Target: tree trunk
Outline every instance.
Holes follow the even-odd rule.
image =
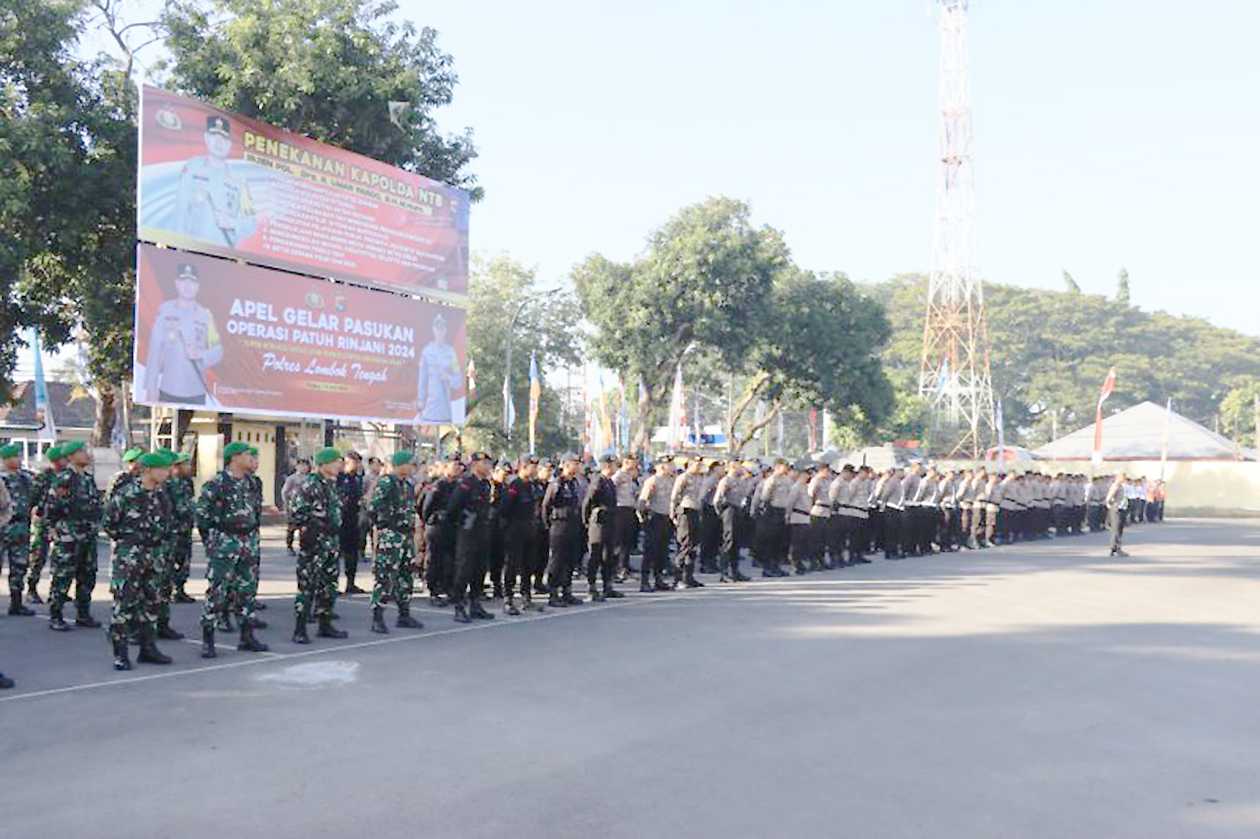
[[[769,374],[761,372],[749,383],[738,404],[733,406],[728,419],[727,434],[729,454],[737,454],[759,429],[764,427],[764,423],[756,426],[743,438],[739,438],[736,433],[739,421],[748,408],[756,399],[761,389],[769,380]]]
[[[111,445],[116,416],[116,400],[120,390],[114,383],[104,382],[97,382],[98,398],[96,402],[96,416],[90,442],[93,447],[103,448]]]
[[[757,433],[769,425],[781,412],[781,403],[775,399],[771,404],[771,408],[761,420],[753,423],[744,437],[738,439],[734,434],[734,424],[732,428],[730,439],[731,453],[736,454],[754,438]]]

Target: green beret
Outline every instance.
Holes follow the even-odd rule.
[[[259,456],[260,451],[257,447],[251,446],[248,449],[248,453],[252,456],[256,457]]]
[[[403,450],[394,453],[391,458],[391,462],[393,466],[399,466],[408,464],[414,462],[414,454],[410,451]]]
[[[165,455],[160,452],[148,452],[139,456],[138,460],[141,466],[145,468],[165,468],[170,466],[171,462]]]
[[[190,462],[191,458],[188,453],[182,452],[178,452],[175,456],[173,461],[175,464],[186,463]]]
[[[83,441],[71,441],[60,444],[60,456],[64,458],[67,457],[76,452],[83,449],[85,445]]]
[[[122,462],[129,463],[141,457],[145,453],[140,447],[134,447],[125,451],[122,457]]]
[[[160,454],[171,462],[173,463],[177,455],[174,451],[165,447],[163,447],[156,450],[158,454]]]
[[[54,445],[48,448],[45,452],[45,456],[48,461],[51,462],[55,460],[62,459],[63,456],[59,446]]]
[[[314,456],[314,460],[316,464],[322,466],[333,462],[342,459],[342,455],[340,451],[333,447],[326,447],[316,452]]]
[[[18,443],[10,443],[0,447],[0,458],[5,459],[16,457],[20,457],[22,453],[22,444]]]
[[[249,452],[249,444],[238,441],[228,444],[224,449],[224,458],[225,462],[230,461],[236,455]]]

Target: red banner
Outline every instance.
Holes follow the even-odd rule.
[[[468,288],[468,196],[462,190],[201,102],[146,86],[142,93],[138,225],[140,239],[314,274],[461,301]]]
[[[463,424],[464,414],[465,311],[404,296],[240,264],[233,261],[140,244],[138,262],[133,377],[135,402],[249,414],[319,417],[428,425]]]

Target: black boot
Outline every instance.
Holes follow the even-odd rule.
[[[49,630],[61,632],[66,632],[71,630],[71,626],[64,621],[62,613],[60,609],[50,610]]]
[[[588,589],[588,593],[592,602],[604,602],[604,596],[602,592],[594,583],[590,583]]]
[[[118,671],[129,671],[133,668],[129,658],[128,644],[125,638],[119,639],[116,638],[113,642],[113,651],[114,655],[113,664],[114,669]]]
[[[202,627],[202,638],[201,657],[208,659],[217,658],[217,653],[215,646],[215,634],[214,625]]]
[[[343,639],[348,637],[348,632],[338,629],[333,625],[332,620],[329,616],[321,616],[319,620],[317,633],[318,637],[338,639]]]
[[[168,619],[159,622],[157,630],[157,638],[164,640],[181,640],[186,636],[170,627]]]
[[[89,609],[85,607],[78,607],[75,621],[75,625],[84,628],[98,628],[102,625],[91,616]]]
[[[196,599],[186,593],[183,585],[180,585],[174,595],[173,600],[175,603],[186,604],[197,602]]]
[[[142,630],[140,650],[136,658],[138,662],[166,665],[172,663],[172,659],[164,654],[156,647],[153,628],[147,626]]]
[[[606,585],[603,591],[603,595],[605,599],[621,599],[625,597],[623,593],[615,589],[610,585]]]
[[[8,614],[14,616],[34,616],[34,611],[23,605],[21,591],[20,589],[11,593],[10,599],[11,601]]]
[[[583,599],[573,595],[570,590],[566,589],[563,593],[562,598],[563,605],[580,605],[584,603]]]
[[[38,605],[43,604],[43,601],[38,592],[35,584],[31,584],[28,588],[27,595],[27,599],[30,603]]]
[[[455,622],[464,623],[470,623],[472,619],[470,617],[462,601],[457,601],[454,605],[454,613],[453,618]]]
[[[399,606],[399,611],[395,625],[399,628],[422,629],[423,624],[411,616],[409,610],[409,606]]]
[[[480,600],[473,600],[470,605],[469,614],[473,619],[484,620],[492,620],[496,617],[491,613],[485,610],[481,604]]]
[[[548,604],[550,606],[556,608],[564,607],[568,605],[562,599],[559,593],[553,592],[549,595]]]
[[[250,622],[242,620],[240,634],[240,638],[237,647],[238,651],[259,652],[265,652],[269,650],[269,646],[256,638],[253,633],[254,627]]]
[[[388,630],[384,621],[383,614],[384,611],[382,606],[375,606],[372,611],[372,620],[370,628],[372,632],[380,634],[388,634]]]
[[[292,638],[292,643],[305,645],[311,643],[307,630],[307,621],[305,615],[299,615],[296,620],[295,629]]]

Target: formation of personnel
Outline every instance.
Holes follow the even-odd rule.
[[[868,563],[868,554],[881,552],[889,560],[1109,529],[1112,555],[1121,555],[1125,524],[1163,520],[1165,486],[1139,478],[938,469],[920,464],[877,471],[865,466],[664,456],[642,469],[637,457],[608,457],[586,466],[573,454],[553,462],[532,456],[497,462],[484,451],[423,466],[406,450],[393,455],[387,469],[374,457],[363,474],[360,455],[322,448],[286,482],[281,496],[288,515],[287,545],[298,539],[293,642],[311,644],[308,625],[315,622],[317,638],[347,638],[335,622],[339,576],[345,570],[347,595],[364,592],[355,586],[355,568],[372,540],[371,632],[388,633],[384,610],[393,605],[397,628],[423,628],[409,611],[418,574],[433,606],[452,607],[455,621],[493,620],[483,601],[500,599],[505,615],[581,605],[572,583],[584,576],[592,602],[624,597],[616,587],[638,573],[640,593],[702,587],[695,572],[718,573],[720,582],[747,582],[740,564],[747,558],[768,578]],[[97,490],[89,453],[80,441],[50,448],[48,467],[36,475],[21,467],[21,444],[0,447],[0,547],[9,564],[10,615],[34,615],[25,602],[41,603],[36,587],[45,557],[52,568],[48,626],[55,631],[101,627],[90,611],[100,530],[113,541],[109,635],[116,669],[130,670],[129,643],[139,643],[139,663],[171,663],[155,642],[183,638],[170,624],[170,604],[196,602],[186,591],[194,529],[206,550],[208,583],[201,615],[201,656],[216,658],[216,631],[239,631],[238,650],[265,653],[258,591],[263,493],[256,449],[239,441],[224,448],[224,467],[195,494],[188,454],[130,449],[106,494]],[[71,623],[63,613],[73,585],[75,614]],[[641,568],[631,568],[631,557],[641,544]]]

